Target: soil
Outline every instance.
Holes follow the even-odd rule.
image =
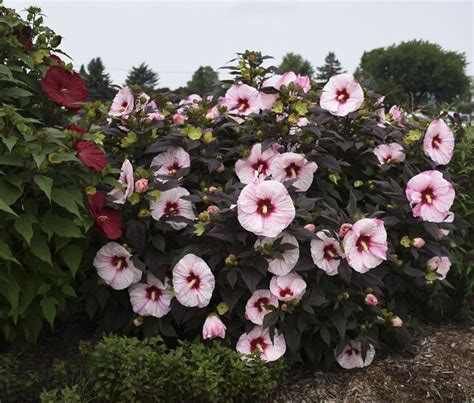
[[[363,369],[328,371],[297,370],[290,375],[289,382],[277,392],[275,403],[335,401],[354,402],[394,401],[399,402],[467,402],[474,401],[474,327],[469,325],[449,325],[435,326],[425,326],[425,333],[417,341],[415,356],[393,355],[381,360],[375,359],[371,366]]]

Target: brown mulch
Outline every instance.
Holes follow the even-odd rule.
[[[415,356],[407,356],[393,355],[381,360],[375,359],[371,366],[363,369],[329,371],[300,370],[293,374],[290,381],[278,391],[275,403],[334,401],[341,402],[407,401],[424,402],[465,402],[474,401],[474,327],[466,325],[443,325],[425,327],[424,336],[420,337],[416,345],[417,352]]]

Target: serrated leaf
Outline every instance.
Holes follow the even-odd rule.
[[[44,192],[50,201],[51,203],[51,195],[53,183],[52,179],[48,177],[40,175],[35,175],[34,177],[34,181],[39,188]]]
[[[32,225],[37,222],[37,219],[31,214],[26,213],[19,216],[16,220],[14,224],[15,229],[19,234],[23,236],[23,237],[29,245],[33,236],[33,230]]]
[[[18,138],[14,136],[11,136],[7,137],[2,137],[3,144],[4,143],[7,147],[8,149],[11,153],[11,151],[17,142],[18,140]]]
[[[20,155],[12,154],[8,154],[0,156],[0,165],[15,166],[22,167],[24,164],[24,160]]]
[[[46,297],[41,300],[40,304],[44,316],[52,328],[53,327],[55,316],[56,318],[56,306],[57,302],[56,298],[50,297]]]
[[[56,234],[62,237],[69,238],[79,238],[83,236],[80,230],[71,220],[56,215],[48,214],[43,217],[42,222],[51,230]]]
[[[6,88],[0,89],[0,95],[1,97],[20,98],[29,97],[33,95],[30,91],[25,90],[21,88],[15,87],[8,87]]]
[[[53,202],[79,217],[80,215],[77,205],[71,197],[70,193],[66,190],[62,189],[53,189],[51,193],[51,197]]]
[[[20,265],[20,264],[16,258],[14,257],[10,248],[6,242],[2,240],[0,240],[0,258],[11,261]]]
[[[51,253],[48,245],[45,239],[42,235],[38,234],[34,234],[30,244],[31,248],[31,252],[40,259],[45,262],[51,264]]]
[[[18,217],[18,216],[8,205],[1,197],[0,199],[0,210]]]
[[[60,254],[68,268],[69,268],[74,278],[80,265],[82,258],[82,254],[83,256],[82,250],[79,246],[75,245],[69,245],[61,250]]]

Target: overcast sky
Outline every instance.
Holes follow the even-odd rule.
[[[333,50],[346,70],[353,72],[364,51],[410,39],[422,39],[440,44],[443,48],[466,53],[469,64],[468,73],[474,76],[473,55],[473,30],[474,10],[472,1],[459,2],[455,1],[436,2],[380,1],[365,2],[315,1],[256,2],[252,0],[207,2],[191,0],[187,1],[78,1],[4,0],[5,5],[21,10],[30,5],[40,5],[46,16],[46,24],[64,37],[61,48],[71,56],[77,69],[94,57],[100,56],[115,83],[122,84],[130,67],[143,61],[160,74],[160,86],[175,88],[185,84],[200,65],[210,65],[215,69],[222,66],[238,52],[248,49],[259,50],[274,57],[277,65],[285,53],[291,51],[302,54],[316,67],[322,64],[327,53]]]

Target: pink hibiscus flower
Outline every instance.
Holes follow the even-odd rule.
[[[358,221],[354,224],[351,230],[344,238],[344,249],[346,258],[349,265],[355,270],[360,273],[365,273],[374,268],[387,259],[387,234],[382,220],[365,218]]]
[[[413,217],[421,217],[423,221],[438,222],[443,222],[449,215],[449,210],[453,203],[455,195],[453,187],[448,181],[444,179],[441,172],[435,170],[425,171],[415,176],[408,181],[405,192],[408,200],[412,208]]]
[[[309,162],[303,155],[291,152],[280,154],[274,161],[271,168],[272,178],[278,181],[283,182],[296,179],[293,185],[298,191],[307,191],[313,182],[314,173],[318,167],[315,162]]]
[[[126,200],[130,198],[134,191],[134,177],[133,166],[127,158],[123,163],[121,169],[121,173],[119,177],[118,181],[121,185],[121,188],[117,188],[108,193],[109,195],[115,199],[114,203],[121,204],[125,204]]]
[[[239,196],[237,203],[238,219],[243,228],[260,236],[275,237],[288,227],[295,217],[295,208],[292,200],[285,187],[279,182],[271,180],[257,183],[253,182],[245,186]]]
[[[187,254],[173,267],[173,285],[177,300],[184,306],[189,307],[197,307],[202,308],[208,305],[211,299],[215,284],[215,279],[209,267],[203,259],[193,254]]]
[[[276,361],[286,353],[286,342],[283,334],[279,334],[275,329],[273,343],[269,334],[269,330],[257,325],[251,332],[242,334],[239,339],[236,346],[237,351],[243,354],[251,354],[255,352],[259,353],[261,359],[267,362]]]
[[[335,239],[329,236],[324,231],[320,231],[315,235],[318,237],[311,241],[311,254],[314,264],[320,269],[326,272],[327,275],[332,276],[336,275],[338,272],[338,268],[343,254],[341,250],[339,242]]]
[[[448,164],[452,158],[454,150],[455,139],[452,132],[446,123],[441,119],[437,120],[433,120],[430,124],[423,139],[423,146],[425,155],[431,158],[435,162],[442,165]]]
[[[270,291],[278,300],[286,302],[296,300],[300,300],[304,294],[306,290],[306,283],[301,276],[295,273],[290,273],[283,276],[273,276],[270,282]]]
[[[336,359],[340,366],[345,369],[361,368],[366,367],[371,364],[375,356],[375,350],[372,344],[369,344],[365,359],[362,358],[361,343],[357,341],[352,341],[350,345],[346,345],[340,355],[336,357]]]
[[[203,339],[211,339],[219,337],[220,338],[225,339],[226,326],[224,324],[218,316],[214,314],[210,314],[207,318],[203,326],[202,331],[202,335]]]
[[[261,106],[259,92],[254,88],[246,84],[235,84],[226,93],[224,98],[223,105],[226,106],[230,114],[235,114],[241,116],[246,116],[252,113],[258,113]]]
[[[393,162],[401,162],[405,160],[405,154],[403,148],[400,144],[396,143],[392,143],[388,144],[382,144],[374,148],[373,152],[378,159],[381,165],[387,164]]]
[[[124,86],[126,87],[121,88],[114,98],[111,107],[109,111],[109,115],[112,116],[120,117],[129,115],[134,109],[134,98],[132,90],[128,86]]]
[[[270,305],[278,308],[278,301],[276,297],[268,290],[261,289],[254,292],[248,301],[245,308],[245,315],[247,319],[254,323],[258,325],[262,325],[265,315],[272,311],[266,307]]]
[[[364,96],[362,88],[352,75],[344,73],[331,77],[327,84],[324,86],[320,101],[320,106],[324,109],[328,110],[331,114],[338,116],[345,116],[359,109],[364,100]]]
[[[191,194],[184,188],[178,187],[176,188],[170,189],[161,193],[161,197],[158,202],[154,201],[151,202],[150,207],[152,217],[157,221],[162,217],[184,217],[192,220],[196,219],[191,201],[182,199],[183,196],[188,196]],[[188,225],[186,222],[168,221],[168,223],[173,229],[178,230],[182,229]]]
[[[130,300],[134,312],[142,316],[151,316],[160,318],[166,315],[171,310],[170,305],[173,295],[167,284],[167,278],[164,284],[154,276],[151,272],[147,272],[147,283],[137,283],[129,287]]]
[[[122,246],[115,242],[109,242],[98,251],[93,261],[93,265],[97,270],[99,276],[111,287],[118,290],[122,290],[139,281],[142,275],[141,271],[135,267],[131,259],[131,254]]]
[[[280,90],[282,86],[288,87],[290,83],[292,83],[300,88],[305,94],[310,90],[311,86],[310,78],[307,76],[296,75],[294,72],[290,71],[280,75],[275,75],[265,80],[262,84],[262,88],[272,87],[278,90]],[[270,109],[275,101],[279,98],[279,94],[268,94],[261,91],[260,96],[263,109]]]
[[[405,123],[404,115],[397,105],[393,105],[390,109],[388,113],[392,116],[391,117],[394,121],[399,127],[404,127]]]
[[[451,262],[449,258],[445,256],[435,256],[428,260],[427,264],[427,268],[434,271],[439,274],[439,279],[444,280],[451,267]]]
[[[252,146],[250,156],[247,158],[238,160],[235,165],[235,171],[240,181],[245,184],[249,184],[257,177],[261,175],[262,179],[269,176],[271,171],[273,160],[279,155],[278,150],[278,144],[274,144],[262,152],[262,144],[258,143]]]
[[[190,167],[190,156],[183,148],[179,147],[172,147],[166,151],[161,153],[154,157],[151,163],[151,168],[156,169],[155,176],[161,175],[164,176],[176,176],[176,173],[181,170]]]
[[[299,259],[300,254],[298,241],[293,235],[282,233],[276,238],[264,238],[255,242],[255,248],[266,245],[272,246],[276,239],[281,240],[280,244],[282,247],[279,253],[270,258],[266,258],[269,265],[268,267],[268,271],[276,275],[282,276],[288,274],[295,266]],[[296,248],[290,249],[282,248],[287,244],[292,245]]]

